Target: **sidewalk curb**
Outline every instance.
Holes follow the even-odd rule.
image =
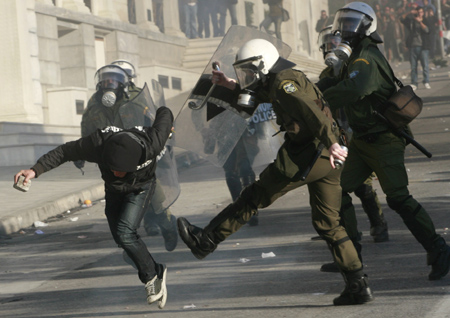
[[[0,235],[7,235],[18,231],[23,228],[28,227],[33,224],[37,220],[43,220],[79,206],[79,200],[83,201],[89,199],[93,201],[101,199],[104,197],[104,183],[100,181],[100,183],[80,191],[76,191],[60,198],[30,210],[19,212],[12,216],[8,216],[0,219]]]

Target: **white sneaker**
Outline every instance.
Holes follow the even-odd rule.
[[[431,89],[431,87],[429,83],[425,83],[424,85],[426,89]]]
[[[417,88],[417,86],[413,84],[410,85],[414,92]]]
[[[158,308],[163,309],[166,303],[167,298],[166,277],[167,269],[164,264],[164,270],[162,278],[158,278],[157,274],[151,281],[146,283],[145,287],[147,294],[147,300],[148,304],[152,304],[153,302],[158,301]]]

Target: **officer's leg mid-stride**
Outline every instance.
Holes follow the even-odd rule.
[[[307,184],[310,195],[313,225],[318,234],[326,241],[335,260],[343,274],[346,286],[341,295],[334,299],[334,305],[347,305],[362,304],[374,300],[368,284],[368,278],[364,273],[357,253],[345,230],[339,223],[339,210],[341,198],[340,181],[340,170],[331,169],[328,158],[321,157],[316,163],[305,181],[300,181],[288,178],[277,167],[276,161],[268,166],[261,174],[259,180],[244,189],[235,202],[229,205],[215,217],[211,221],[204,229],[191,224],[184,218],[178,218],[178,228],[180,236],[196,258],[202,259],[215,250],[219,244],[249,221],[259,208],[267,207],[280,197],[294,189]]]
[[[386,200],[390,208],[398,213],[407,227],[419,243],[423,246],[427,253],[427,262],[432,268],[428,276],[429,280],[437,280],[447,275],[450,268],[450,248],[446,243],[443,237],[436,233],[433,222],[425,209],[412,196],[407,189],[408,178],[403,159],[404,157],[405,141],[390,132],[380,133],[376,142],[369,143],[360,139],[352,139],[346,165],[343,170],[341,183],[343,192],[342,211],[343,215],[354,215],[354,208],[351,202],[345,202],[346,192],[352,192],[359,181],[358,176],[364,175],[367,170],[375,171],[383,191],[386,195]],[[346,224],[346,229],[351,232],[353,231]],[[390,147],[386,148],[387,143]]]

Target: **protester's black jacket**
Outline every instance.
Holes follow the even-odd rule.
[[[38,159],[36,164],[32,168],[36,173],[36,177],[68,161],[84,160],[98,164],[102,174],[102,178],[105,182],[105,191],[124,193],[138,192],[148,188],[150,182],[154,177],[158,156],[162,155],[165,150],[165,144],[170,134],[173,123],[173,116],[170,110],[166,107],[162,106],[157,110],[154,122],[151,127],[135,127],[131,129],[123,130],[116,127],[107,127],[103,129],[99,129],[90,135],[75,141],[68,142],[52,150]],[[115,134],[123,131],[132,133],[138,137],[145,149],[144,154],[141,159],[140,163],[143,167],[134,172],[130,172],[123,178],[115,177],[113,173],[106,165],[102,157],[104,147],[106,140]]]

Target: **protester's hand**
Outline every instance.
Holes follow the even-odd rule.
[[[81,169],[85,166],[85,161],[83,160],[77,160],[73,162],[76,167],[76,168]]]
[[[36,175],[34,170],[30,169],[26,169],[28,170],[22,170],[17,173],[14,177],[14,183],[17,183],[19,178],[21,175],[25,176],[24,182],[23,182],[25,186],[27,184],[29,180],[35,178]]]
[[[335,143],[331,145],[329,149],[330,159],[330,163],[333,169],[335,169],[334,160],[340,160],[344,162],[347,155],[348,154],[346,150],[342,149],[340,145],[337,143]]]
[[[213,84],[220,85],[218,86],[223,86],[232,90],[234,90],[236,86],[236,81],[233,79],[228,78],[222,71],[213,70],[212,73],[213,75],[211,80]]]

